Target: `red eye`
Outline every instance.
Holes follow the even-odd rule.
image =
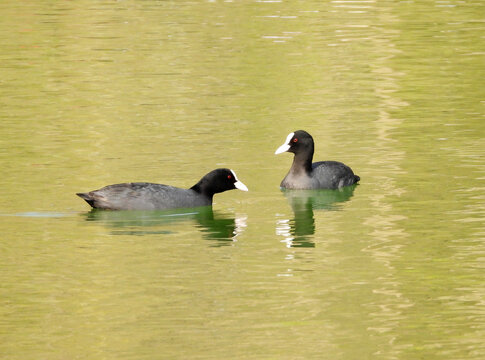
[[[297,138],[294,138],[293,141],[294,142],[296,143],[298,140]]]
[[[230,175],[228,175],[227,178],[230,179],[233,177]]]

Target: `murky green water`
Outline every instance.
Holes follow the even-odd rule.
[[[0,230],[0,356],[4,359],[485,359],[484,102],[484,5],[483,1],[117,1],[35,2],[3,1],[0,5],[0,187]],[[189,187],[208,171],[221,166],[233,168],[251,192],[230,191],[216,196],[213,208],[181,212],[93,212],[73,193],[125,181],[149,181]],[[290,154],[272,155],[289,132],[307,129],[316,139],[316,160],[339,160],[349,164],[362,179],[360,185],[343,191],[281,192],[277,187],[291,164]]]

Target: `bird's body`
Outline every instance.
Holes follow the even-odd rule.
[[[311,172],[290,170],[281,183],[280,186],[287,189],[336,189],[356,183],[361,178],[353,174],[353,171],[346,165],[340,162],[334,161],[322,161],[313,163]]]
[[[312,163],[314,148],[314,144],[313,139],[310,134],[302,130],[289,134],[285,143],[277,149],[276,154],[288,151],[295,153],[293,163],[288,173],[282,181],[280,187],[287,189],[337,189],[357,183],[361,178],[354,174],[350,167],[338,161],[321,161]]]
[[[113,210],[160,210],[176,208],[185,208],[212,205],[212,198],[205,197],[191,189],[184,189],[162,184],[139,182],[134,183],[126,183],[110,185],[88,193],[78,193],[77,195],[86,200],[92,207]]]
[[[216,169],[204,176],[199,182],[189,189],[180,188],[168,185],[144,182],[124,183],[106,186],[100,189],[85,193],[76,193],[94,208],[110,210],[162,210],[178,208],[187,208],[212,205],[213,194],[236,188],[247,191],[247,187],[238,180],[234,172],[229,169]]]

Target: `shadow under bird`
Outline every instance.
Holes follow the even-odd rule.
[[[275,152],[276,155],[285,152],[290,152],[294,153],[294,157],[292,165],[288,173],[280,184],[281,188],[290,189],[337,189],[357,183],[361,178],[354,174],[351,168],[341,162],[333,161],[323,161],[312,163],[314,151],[314,142],[312,136],[304,130],[299,130],[289,134],[284,144],[279,147]]]
[[[76,194],[82,198],[90,205],[94,208],[110,210],[162,210],[180,208],[187,208],[212,205],[214,194],[223,192],[228,190],[237,189],[248,192],[248,189],[237,177],[234,171],[226,168],[220,168],[212,171],[204,176],[193,186],[189,189],[178,188],[168,185],[143,182],[125,183],[110,185],[94,191]]]

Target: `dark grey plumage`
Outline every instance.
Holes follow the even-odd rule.
[[[293,163],[288,173],[282,181],[280,187],[288,189],[336,189],[355,184],[360,180],[360,177],[354,174],[351,168],[341,162],[333,161],[323,161],[312,163],[314,148],[314,144],[313,139],[310,134],[303,130],[299,130],[289,134],[285,143],[277,149],[275,153],[278,154],[286,151],[294,153]]]
[[[247,187],[239,181],[233,171],[229,169],[216,169],[205,175],[199,182],[189,189],[184,189],[162,184],[142,182],[116,184],[107,186],[100,189],[85,193],[76,193],[94,208],[113,210],[162,210],[178,208],[187,208],[212,205],[213,197],[214,194],[237,188],[242,190],[247,191]]]

